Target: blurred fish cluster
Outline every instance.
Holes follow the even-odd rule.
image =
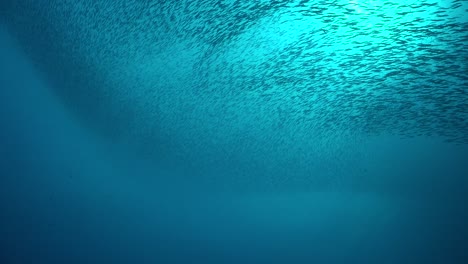
[[[326,160],[339,159],[339,155],[368,136],[391,135],[401,137],[430,137],[458,144],[468,144],[468,1],[459,0],[385,1],[374,0],[294,1],[266,0],[260,1],[218,0],[141,1],[137,0],[51,0],[46,2],[30,0],[6,0],[1,3],[0,20],[16,38],[71,111],[109,138],[140,146],[153,155],[178,157],[194,163],[220,164],[219,168],[239,168],[237,161],[247,166],[289,171],[294,167],[303,168],[318,160],[324,166]]]

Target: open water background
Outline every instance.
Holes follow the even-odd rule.
[[[468,199],[468,1],[399,1],[66,1],[2,0],[0,10],[0,263],[468,263]]]

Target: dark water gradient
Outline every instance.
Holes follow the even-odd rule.
[[[0,39],[0,263],[321,263],[466,263],[468,259],[468,238],[466,194],[468,190],[468,148],[466,144],[450,144],[437,137],[420,137],[405,139],[392,135],[370,135],[354,144],[352,149],[318,149],[325,156],[314,170],[319,180],[313,181],[282,179],[279,171],[270,184],[269,178],[246,166],[240,180],[233,180],[233,172],[222,173],[223,167],[210,170],[208,175],[171,159],[162,161],[143,155],[127,144],[121,144],[102,136],[69,110],[69,105],[58,95],[44,72],[34,64],[9,30],[2,26]],[[255,166],[268,166],[268,159]],[[333,145],[345,144],[337,138]],[[329,159],[342,150],[336,160]],[[298,175],[299,180],[311,175]]]

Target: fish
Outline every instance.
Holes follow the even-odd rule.
[[[345,1],[191,1],[55,0],[40,3],[32,0],[6,0],[1,3],[0,20],[40,70],[69,110],[91,129],[117,141],[131,142],[151,152],[202,162],[228,164],[234,160],[254,164],[267,157],[289,163],[299,160],[297,166],[307,167],[307,161],[324,155],[336,156],[344,148],[343,141],[388,134],[409,139],[424,135],[454,144],[468,145],[468,20],[459,11],[467,8],[465,1],[452,1],[451,6],[442,6],[436,2],[425,0],[409,5],[395,1],[361,3]],[[327,146],[329,154],[315,152],[319,145]]]

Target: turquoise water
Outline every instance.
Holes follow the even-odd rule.
[[[0,249],[0,263],[465,263],[467,259],[466,194],[468,187],[468,1],[126,1],[63,1],[5,0],[0,3]]]

